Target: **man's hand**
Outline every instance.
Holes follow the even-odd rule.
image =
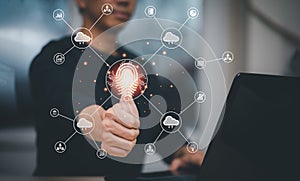
[[[84,109],[81,113],[85,113],[89,114],[97,109],[97,113],[93,115],[95,122],[95,128],[91,134],[96,141],[102,142],[101,147],[104,150],[109,154],[113,156],[126,157],[130,152],[136,143],[136,139],[139,134],[139,130],[140,124],[138,111],[136,106],[133,100],[125,100],[121,97],[121,101],[110,108],[106,112],[102,107],[96,106],[90,106]]]
[[[205,153],[201,151],[197,151],[196,153],[189,153],[186,148],[186,146],[184,146],[177,151],[174,156],[175,157],[171,163],[169,170],[174,173],[177,173],[180,168],[187,168],[192,165],[200,167],[203,161]]]

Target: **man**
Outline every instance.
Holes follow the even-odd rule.
[[[52,58],[55,53],[64,51],[66,52],[72,45],[69,36],[60,40],[51,42],[43,48],[41,52],[34,60],[31,66],[30,74],[32,93],[35,102],[38,160],[35,175],[44,176],[77,176],[110,175],[118,175],[133,176],[138,175],[141,171],[141,165],[122,163],[109,158],[102,160],[97,159],[95,155],[95,149],[90,146],[88,142],[83,136],[77,135],[73,136],[71,140],[67,139],[74,130],[71,123],[60,117],[54,119],[49,116],[49,110],[54,107],[57,107],[61,113],[71,118],[75,117],[72,107],[72,81],[76,67],[82,53],[80,49],[74,49],[66,55],[66,61],[61,67],[54,64]],[[118,103],[113,105],[107,104],[102,107],[98,105],[92,105],[85,108],[80,112],[79,117],[84,113],[89,114],[97,110],[93,117],[96,123],[95,128],[91,134],[96,141],[101,143],[101,148],[108,152],[109,155],[117,157],[126,157],[133,149],[138,139],[143,140],[148,138],[140,133],[139,128],[140,123],[139,118],[139,109],[132,99],[126,101],[122,100]],[[90,30],[95,37],[110,28],[125,22],[129,20],[135,8],[136,0],[108,0],[104,1],[94,0],[75,0],[83,17],[83,27],[92,27],[101,13],[101,8],[104,3],[110,3],[114,8],[113,14],[107,16],[103,16],[99,22]],[[109,54],[109,52],[113,52],[109,58],[108,62],[114,62],[122,58],[124,52],[128,58],[135,58],[135,55],[122,48],[116,50],[117,31],[106,35],[102,40],[102,43],[93,48],[97,51],[103,54]],[[203,159],[203,153],[189,154],[184,146],[173,155],[170,167],[170,171],[175,171],[190,164],[200,165]],[[68,141],[68,148],[63,155],[58,154],[52,149],[55,142],[64,138]],[[100,72],[99,77],[103,79],[103,75]],[[110,107],[106,111],[105,107]]]

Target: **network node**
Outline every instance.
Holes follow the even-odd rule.
[[[62,141],[58,141],[54,146],[55,151],[60,154],[64,153],[65,152],[67,147],[66,148],[66,144]]]
[[[95,126],[95,122],[93,118],[88,114],[82,113],[78,115],[73,122],[73,127],[77,133],[82,134],[80,135],[85,135],[89,134],[93,131]]]
[[[196,68],[200,69],[204,69],[206,66],[206,60],[205,59],[200,57],[201,58],[199,58],[195,60],[195,64]]]
[[[93,37],[92,33],[89,29],[82,27],[80,27],[73,31],[71,38],[72,43],[76,48],[81,49],[86,49],[91,44]]]
[[[53,58],[54,63],[58,65],[62,65],[65,61],[65,57],[64,54],[60,53],[56,53]]]
[[[101,149],[99,149],[98,151],[97,149],[96,155],[99,159],[103,159],[107,157],[107,152],[105,150]]]
[[[171,111],[167,111],[161,118],[160,123],[161,127],[165,132],[169,133],[173,133],[177,132],[180,128],[182,124],[182,120],[179,114],[175,112]]]
[[[54,117],[54,118],[59,116],[59,110],[56,108],[52,108],[50,111],[50,116],[53,117]]]
[[[148,143],[144,146],[144,150],[146,154],[151,155],[155,154],[156,150],[156,146],[152,143]]]
[[[106,74],[106,85],[109,91],[112,95],[118,99],[122,99],[120,98],[123,97],[125,101],[128,100],[135,99],[142,95],[145,90],[146,90],[148,81],[147,74],[143,66],[139,63],[133,60],[129,59],[122,59],[112,64],[114,65],[110,66]]]
[[[222,56],[222,60],[226,63],[230,63],[234,60],[234,56],[232,52],[230,51],[225,51]]]
[[[197,103],[204,103],[206,99],[206,94],[204,92],[200,91],[199,91],[195,93],[194,98]]]
[[[174,28],[169,28],[165,30],[164,30],[162,34],[161,35],[161,41],[164,46],[169,49],[174,49],[181,45],[183,36],[182,35],[182,34],[178,29]]]
[[[156,8],[153,6],[149,6],[145,8],[145,12],[144,10],[146,16],[149,17],[154,17],[156,14]]]
[[[189,18],[193,19],[197,18],[199,14],[199,10],[197,8],[193,7],[192,7],[188,9],[187,14]]]
[[[191,153],[196,153],[197,152],[199,147],[197,143],[195,142],[191,142],[187,144],[189,145],[186,146],[188,152]]]
[[[64,11],[60,9],[55,9],[53,12],[53,17],[56,21],[60,21],[64,19]]]
[[[109,15],[113,13],[113,7],[110,3],[106,3],[102,5],[101,10],[104,15]]]

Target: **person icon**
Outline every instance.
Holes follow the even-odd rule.
[[[224,61],[232,61],[232,58],[228,52],[225,57]]]
[[[156,149],[155,145],[151,143],[147,143],[149,144],[146,144],[144,150],[146,154],[151,155],[155,153]]]
[[[58,141],[55,145],[55,150],[57,153],[61,153],[65,152],[66,148],[66,144],[64,142],[60,141]]]
[[[103,5],[102,8],[102,13],[106,15],[110,15],[113,11],[113,8],[111,4],[107,3]]]
[[[111,11],[111,10],[108,5],[106,5],[104,11],[106,13],[110,13]]]
[[[59,143],[58,148],[57,146],[56,150],[63,151],[66,149],[61,145],[63,144]]]
[[[228,51],[226,51],[225,53],[224,51],[222,58],[224,62],[229,63],[233,61],[234,57],[232,52]]]
[[[149,145],[146,151],[146,152],[151,153],[155,152],[154,151],[153,147],[151,146],[153,145]]]

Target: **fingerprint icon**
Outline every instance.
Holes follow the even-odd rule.
[[[139,78],[138,72],[135,66],[131,63],[125,63],[121,64],[116,73],[115,80],[115,85],[120,95],[127,99],[132,97],[138,86],[138,82]]]

